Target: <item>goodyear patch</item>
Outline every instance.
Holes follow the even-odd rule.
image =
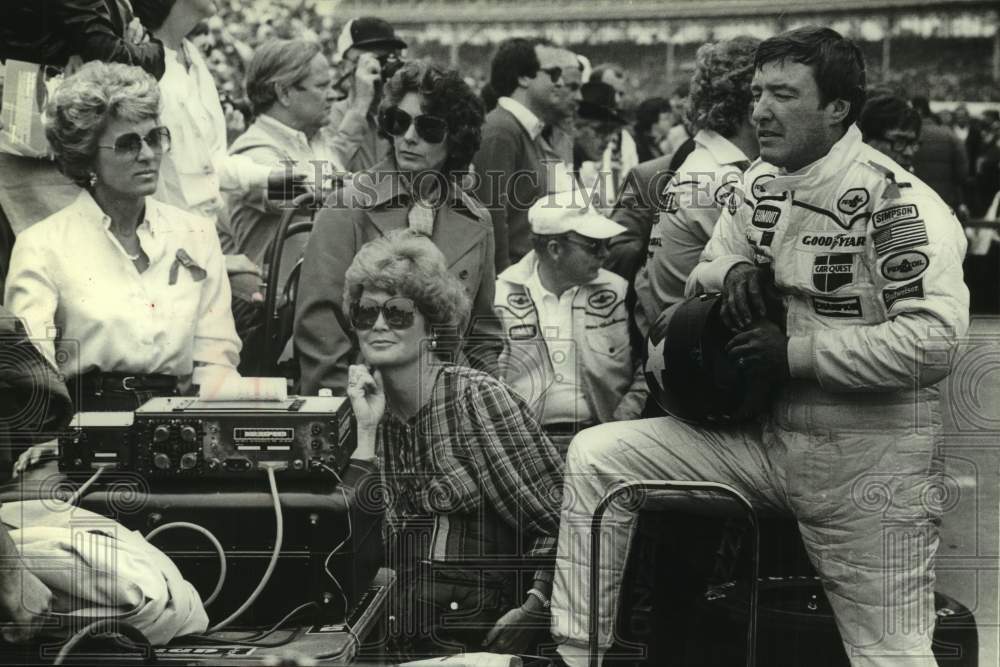
[[[851,215],[855,213],[867,204],[870,200],[870,196],[868,192],[865,188],[852,188],[845,192],[839,199],[837,204],[837,208],[842,214]]]
[[[929,244],[925,223],[919,219],[892,224],[876,231],[872,235],[873,243],[877,254],[881,256],[904,249]]]
[[[779,219],[781,211],[778,207],[765,204],[759,204],[754,211],[752,219],[752,224],[756,227],[763,229],[771,229],[776,225]]]
[[[881,273],[886,279],[896,282],[908,280],[918,277],[925,271],[929,264],[929,258],[923,252],[912,250],[895,254],[886,258],[882,264]]]
[[[819,316],[838,318],[858,318],[862,317],[862,310],[860,297],[856,296],[849,297],[812,297],[814,310]]]
[[[523,309],[531,307],[532,302],[529,296],[523,293],[510,293],[507,298],[507,302],[509,306],[515,309]]]
[[[896,288],[883,290],[882,295],[887,310],[889,310],[897,303],[902,300],[914,298],[924,298],[924,293],[922,279],[918,279],[912,282]]]
[[[820,255],[814,259],[813,272],[813,284],[816,289],[822,292],[832,292],[853,282],[854,278],[853,255],[849,254]]]
[[[876,229],[880,229],[892,223],[916,219],[920,216],[916,205],[908,204],[883,209],[872,214],[871,219],[873,225]]]
[[[537,327],[533,324],[511,326],[508,331],[508,337],[512,340],[519,340],[532,339],[537,336]]]
[[[606,308],[617,301],[617,296],[615,292],[611,290],[604,289],[591,294],[588,298],[587,302],[589,306],[595,309],[602,309]]]
[[[849,234],[842,232],[810,232],[799,237],[795,249],[811,252],[825,252],[834,251],[852,253],[859,253],[864,251],[867,241],[867,237],[863,235]]]

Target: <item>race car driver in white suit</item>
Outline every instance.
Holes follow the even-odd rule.
[[[858,47],[828,28],[803,27],[763,41],[756,52],[752,115],[762,154],[744,175],[743,189],[732,197],[688,283],[688,293],[723,291],[722,319],[737,332],[727,352],[739,364],[771,371],[785,382],[768,415],[756,422],[719,428],[694,426],[668,417],[603,425],[579,433],[570,446],[552,603],[552,627],[563,661],[572,666],[587,664],[588,610],[594,595],[600,610],[600,658],[609,647],[634,516],[614,503],[605,517],[599,590],[589,591],[590,517],[603,495],[619,482],[642,479],[688,479],[727,482],[763,508],[792,513],[829,598],[852,666],[935,666],[932,652],[934,567],[942,498],[941,417],[936,384],[950,372],[949,355],[968,328],[968,292],[961,273],[966,241],[959,224],[941,198],[883,154],[864,144],[854,123],[864,102],[865,68]],[[763,275],[771,275],[786,312],[783,324],[765,319]]]

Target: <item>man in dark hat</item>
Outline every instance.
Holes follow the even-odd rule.
[[[334,61],[340,67],[340,77],[335,85],[346,94],[346,98],[334,104],[330,117],[330,123],[324,132],[332,132],[331,144],[347,170],[354,172],[372,167],[388,155],[390,147],[388,141],[379,135],[375,113],[381,98],[381,85],[402,65],[401,52],[408,45],[398,37],[390,24],[378,17],[361,17],[347,22],[339,36]]]
[[[593,192],[598,200],[594,204],[607,213],[614,201],[617,185],[614,181],[612,173],[602,169],[604,155],[610,143],[625,124],[625,120],[619,113],[616,106],[616,91],[611,85],[594,81],[583,84],[580,90],[582,98],[578,105],[576,119],[576,133],[574,149],[574,167],[582,184],[588,191]]]

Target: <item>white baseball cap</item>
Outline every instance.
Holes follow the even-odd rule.
[[[594,209],[585,193],[577,189],[542,196],[528,211],[528,219],[533,233],[540,235],[560,235],[571,231],[589,238],[604,239],[616,236],[626,231],[625,227],[609,219]]]

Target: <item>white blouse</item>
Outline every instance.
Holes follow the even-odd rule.
[[[137,227],[137,237],[150,262],[148,269],[140,274],[110,229],[111,220],[85,190],[74,203],[22,232],[15,241],[5,295],[5,306],[23,320],[38,349],[68,378],[95,370],[107,372],[157,373],[186,378],[199,367],[199,374],[210,369],[235,372],[241,346],[232,318],[230,288],[216,230],[212,222],[147,197],[144,221]]]

